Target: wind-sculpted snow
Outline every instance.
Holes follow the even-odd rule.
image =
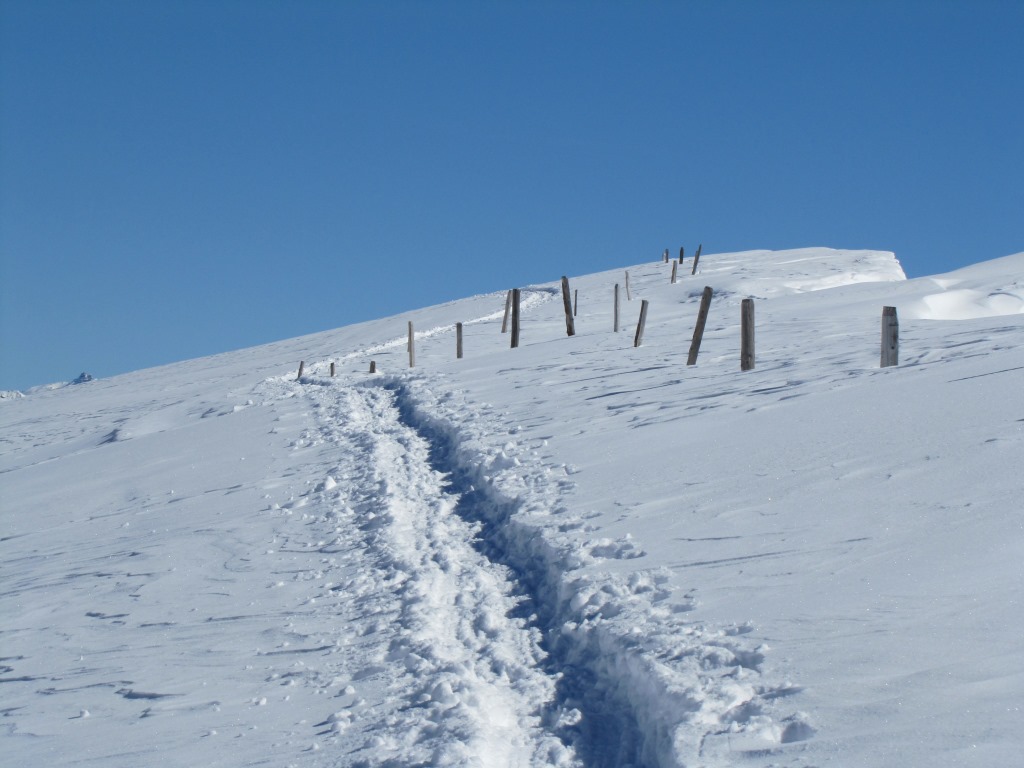
[[[504,290],[363,324],[75,386],[35,387],[0,404],[0,752],[11,765],[312,766],[434,765],[701,768],[855,765],[869,768],[1016,765],[1022,753],[1024,530],[1020,523],[1020,468],[1024,460],[1022,254],[933,277],[905,280],[892,253],[814,249],[703,255],[697,275],[654,261],[628,267],[633,301],[622,299],[622,332],[612,331],[612,295],[625,269],[569,278],[579,298],[575,337],[567,338],[557,282],[525,288],[519,349],[501,331]],[[748,296],[756,300],[756,367],[739,372],[739,307]],[[879,369],[881,307],[900,311],[900,366]],[[696,367],[684,363],[703,286],[715,292]],[[632,346],[640,297],[650,302],[643,347]],[[409,368],[405,345],[408,320],[417,328],[416,368]],[[456,322],[464,325],[465,357],[455,359]]]

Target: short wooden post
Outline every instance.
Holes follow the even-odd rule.
[[[573,316],[576,317],[578,312],[578,289],[574,289]]]
[[[896,307],[884,306],[882,312],[881,335],[881,356],[880,367],[898,366],[899,325]]]
[[[519,346],[520,330],[520,289],[512,289],[512,296],[511,317],[512,321],[511,338],[511,348],[516,348]]]
[[[627,301],[631,301],[631,295],[630,286],[629,273],[627,269],[625,272],[625,289]]]
[[[369,369],[369,373],[374,374],[377,372],[376,369],[376,364],[374,360],[370,361]]]
[[[620,286],[616,283],[614,287],[613,318],[613,329],[615,333],[619,332],[620,320],[620,294],[619,292]]]
[[[742,299],[741,308],[741,371],[752,370],[755,366],[755,347],[754,302],[752,298]]]
[[[641,344],[646,320],[648,305],[648,300],[642,300],[640,315],[637,328],[634,339],[634,347],[639,347]]]
[[[456,325],[457,359],[463,359],[463,322],[457,322]]]
[[[335,376],[335,362],[332,361],[330,364],[330,375],[333,379]]]
[[[681,265],[683,264],[684,256],[684,247],[681,246],[679,252],[678,264]]]
[[[687,360],[687,366],[696,364],[699,351],[713,294],[713,289],[709,286],[705,286],[703,291],[697,319],[692,338]]]
[[[506,299],[501,332],[506,334],[512,301],[512,290],[510,289],[507,294]]]
[[[663,263],[668,263],[669,259],[669,250],[670,249],[666,248],[663,253]]]
[[[670,283],[675,284],[677,280],[677,274],[678,262],[672,261],[672,267]]]
[[[412,368],[415,364],[415,339],[414,335],[413,322],[409,320],[408,325],[408,341],[409,367]]]
[[[567,333],[567,336],[573,336],[575,332],[572,305],[568,277],[564,276],[561,279],[561,286]]]
[[[296,380],[297,381],[301,380],[303,374],[304,368],[304,361],[300,361],[300,363]]]
[[[701,253],[702,248],[702,244],[699,244],[698,248],[695,254],[694,259],[691,275],[695,275],[697,270],[699,260]]]

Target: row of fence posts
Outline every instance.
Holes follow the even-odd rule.
[[[899,326],[896,307],[885,306],[882,312],[880,367],[898,366]],[[754,299],[746,298],[741,301],[741,334],[740,365],[742,372],[755,368],[755,340]],[[691,366],[696,364],[713,295],[711,286],[704,286],[686,364]],[[520,339],[520,288],[507,291],[501,333],[511,331],[511,348],[518,348]],[[578,310],[578,289],[571,293],[567,275],[560,279],[567,336],[575,336],[575,320]],[[634,347],[641,346],[647,317],[649,302],[643,298],[634,339]],[[620,332],[620,285],[615,283],[613,297],[613,332]],[[410,369],[415,366],[415,338],[413,322],[408,320],[408,334],[407,349]],[[456,324],[456,359],[463,359],[463,322]],[[678,261],[673,261],[671,281],[675,284],[678,265],[683,264],[684,250],[681,246]],[[631,300],[629,271],[625,270],[625,286],[627,300]],[[695,274],[702,246],[698,246],[694,259],[693,274]],[[300,361],[296,380],[300,380],[304,372],[304,361]],[[371,359],[369,373],[376,373],[376,363]],[[330,376],[335,377],[335,362],[330,363]],[[669,250],[665,249],[663,256],[665,262],[669,262]]]

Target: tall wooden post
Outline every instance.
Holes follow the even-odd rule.
[[[648,300],[644,299],[641,305],[641,310],[637,328],[634,339],[634,347],[639,347],[641,344],[644,331],[648,307]]]
[[[414,335],[413,322],[409,320],[408,325],[408,342],[407,342],[409,357],[409,367],[412,368],[415,364],[415,339]]]
[[[669,259],[669,250],[670,249],[666,248],[663,253],[663,263],[668,263]]]
[[[631,301],[631,295],[630,286],[629,273],[627,269],[625,272],[625,289],[627,301]]]
[[[677,274],[678,262],[672,261],[672,267],[670,283],[675,285],[677,278]]]
[[[684,256],[684,247],[681,246],[679,252],[678,264],[681,265],[683,264]]]
[[[463,359],[463,322],[457,322],[456,325],[457,359]]]
[[[506,334],[509,318],[513,291],[510,289],[507,294],[501,332]]]
[[[882,311],[881,334],[881,356],[880,367],[898,366],[899,325],[896,307],[885,306]]]
[[[519,346],[520,328],[520,289],[517,288],[512,290],[512,297],[511,316],[512,320],[511,339],[511,348],[516,348]]]
[[[752,370],[755,366],[754,302],[752,298],[742,299],[741,308],[741,371]]]
[[[564,275],[561,279],[561,286],[567,333],[567,336],[573,336],[575,333],[571,298],[568,278]]]
[[[687,366],[696,364],[699,352],[713,294],[713,289],[709,286],[705,286],[702,296],[697,319],[692,338],[687,360]]]
[[[698,248],[695,254],[694,259],[691,275],[695,275],[697,270],[699,260],[702,248],[702,244],[699,244]]]
[[[617,282],[614,287],[613,318],[613,329],[615,333],[619,332],[620,326],[620,302],[619,285]]]
[[[577,316],[578,312],[578,289],[574,289],[573,302],[573,317]]]
[[[301,380],[304,370],[304,361],[300,361],[300,363],[296,380],[297,381]]]
[[[335,376],[335,363],[333,360],[330,364],[330,375],[333,379]]]

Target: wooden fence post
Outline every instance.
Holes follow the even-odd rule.
[[[620,304],[619,285],[617,282],[614,287],[613,318],[613,329],[615,333],[619,332]]]
[[[742,300],[741,307],[741,370],[745,371],[753,369],[755,364],[754,299],[747,298]]]
[[[898,366],[899,325],[896,307],[884,306],[882,312],[881,335],[881,356],[880,367]]]
[[[684,247],[681,246],[679,252],[678,264],[681,265],[683,264],[684,256]]]
[[[625,272],[625,289],[627,301],[631,301],[631,295],[630,286],[629,273],[627,269]]]
[[[573,336],[575,332],[569,282],[567,276],[561,277],[561,287],[566,324],[567,336]]]
[[[463,359],[463,322],[456,322],[456,329],[457,353],[457,359]]]
[[[510,289],[507,294],[501,332],[506,334],[512,300],[512,290]]]
[[[296,380],[297,381],[301,380],[303,374],[304,368],[304,361],[300,361],[300,363]]]
[[[407,342],[409,358],[409,367],[412,368],[415,364],[415,339],[414,335],[413,322],[409,320],[408,325],[408,342]]]
[[[669,250],[670,249],[666,248],[663,253],[663,263],[668,263],[669,259]]]
[[[695,254],[694,259],[691,275],[695,275],[697,270],[699,260],[701,253],[702,247],[700,243]]]
[[[688,355],[687,362],[688,366],[696,364],[697,359],[713,294],[713,289],[709,286],[705,286],[702,295],[697,319]]]
[[[672,261],[672,267],[670,283],[675,285],[677,278],[677,274],[678,262]]]
[[[333,379],[335,376],[335,362],[332,361],[330,364],[330,375]]]
[[[634,347],[639,347],[641,344],[645,325],[648,306],[648,300],[642,300],[640,315],[637,328],[634,339]]]
[[[376,369],[376,364],[374,360],[370,361],[369,369],[369,373],[374,374],[377,372]]]
[[[511,316],[512,320],[511,337],[511,348],[516,348],[519,346],[520,326],[520,289],[512,289],[512,297]]]
[[[578,310],[578,289],[574,289],[573,313],[573,317],[577,316]]]

